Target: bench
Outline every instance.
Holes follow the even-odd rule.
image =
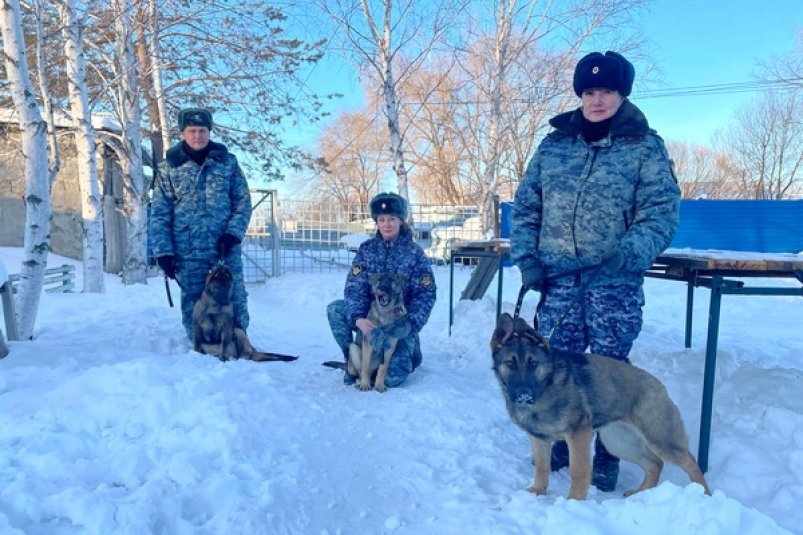
[[[450,255],[450,286],[449,299],[450,303],[449,324],[449,335],[451,335],[451,327],[453,323],[454,266],[457,258],[475,258],[479,261],[473,269],[468,282],[461,293],[460,300],[475,300],[482,299],[496,275],[498,275],[497,302],[497,318],[501,311],[501,296],[503,284],[503,262],[509,253],[509,239],[491,239],[487,240],[467,241],[454,241]]]
[[[44,274],[43,289],[46,293],[68,293],[73,291],[75,287],[75,266],[64,264],[60,266],[46,269]],[[8,280],[12,285],[14,293],[17,293],[20,279],[20,274],[10,274]]]
[[[17,293],[20,280],[20,274],[9,274],[6,281],[0,281],[0,303],[2,304],[7,341],[16,341],[20,339],[17,326],[13,301],[13,295]],[[45,269],[43,289],[46,293],[64,293],[73,291],[75,287],[75,267],[65,264],[61,266]],[[3,351],[4,343],[0,350],[1,355]],[[0,333],[0,341],[2,341],[2,333]]]

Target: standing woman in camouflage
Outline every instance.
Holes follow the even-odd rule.
[[[202,292],[208,271],[215,262],[221,260],[231,269],[234,279],[233,305],[235,326],[246,330],[248,326],[247,295],[244,285],[240,243],[244,236],[251,216],[251,203],[248,185],[235,157],[224,145],[211,141],[212,115],[206,109],[191,108],[179,111],[178,121],[182,142],[169,149],[160,167],[151,205],[151,233],[154,256],[165,275],[178,281],[181,288],[182,321],[188,337],[192,340],[192,310]]]
[[[354,331],[358,330],[369,340],[381,329],[366,318],[373,297],[369,278],[371,274],[402,274],[405,280],[404,301],[410,326],[410,334],[399,341],[390,363],[385,385],[389,387],[398,387],[422,361],[419,333],[428,320],[436,299],[436,287],[429,260],[421,248],[413,239],[413,232],[405,222],[408,212],[407,201],[396,193],[380,193],[370,201],[371,216],[377,224],[376,235],[361,244],[355,256],[346,282],[343,300],[336,300],[328,305],[327,314],[330,327],[347,363],[349,345],[353,340]],[[344,384],[354,384],[357,378],[345,371]]]
[[[551,347],[576,352],[589,351],[624,361],[642,327],[643,273],[670,243],[677,228],[680,192],[663,141],[649,126],[644,114],[628,100],[635,74],[632,64],[617,52],[589,53],[578,62],[573,76],[573,89],[582,102],[580,108],[551,118],[550,125],[555,129],[542,141],[528,167],[517,192],[512,213],[511,257],[520,270],[523,285],[544,294],[537,312],[538,328],[547,337],[552,330]],[[618,459],[606,451],[598,439],[595,444],[592,481],[600,491],[614,491],[619,471]],[[568,453],[565,442],[557,442],[552,449],[552,470],[568,466]],[[545,277],[599,263],[600,269],[544,283]]]

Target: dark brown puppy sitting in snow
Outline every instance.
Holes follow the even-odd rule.
[[[198,352],[217,356],[224,361],[233,358],[243,358],[256,361],[294,361],[299,357],[257,351],[253,348],[245,332],[241,329],[234,326],[232,298],[233,288],[233,276],[228,267],[221,263],[214,266],[207,276],[203,292],[193,308],[193,349]]]

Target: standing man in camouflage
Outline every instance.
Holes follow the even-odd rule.
[[[167,276],[178,281],[182,291],[181,299],[182,321],[188,337],[192,340],[192,310],[203,289],[206,275],[213,264],[221,260],[230,268],[234,277],[233,305],[235,326],[246,330],[248,326],[247,294],[244,286],[240,242],[244,237],[251,215],[251,203],[248,185],[235,156],[222,144],[210,141],[210,132],[213,126],[212,115],[207,109],[191,108],[179,111],[178,123],[183,141],[169,149],[160,167],[151,205],[151,232],[154,255],[159,266]]]
[[[402,274],[405,280],[404,301],[411,333],[405,338],[400,339],[393,354],[385,381],[385,386],[394,387],[401,385],[410,373],[422,363],[422,356],[418,334],[428,320],[436,299],[436,287],[429,260],[421,248],[413,239],[413,233],[406,222],[408,211],[407,200],[395,193],[380,193],[370,201],[371,216],[377,224],[376,235],[361,244],[353,260],[344,291],[344,299],[329,303],[327,310],[328,321],[334,337],[343,354],[344,360],[348,361],[349,344],[354,340],[354,331],[359,330],[369,341],[375,336],[382,336],[382,327],[375,325],[366,318],[373,298],[370,280],[370,274]],[[354,384],[358,378],[345,371],[344,384]]]
[[[636,72],[631,63],[617,52],[590,53],[577,63],[572,85],[582,107],[549,120],[554,129],[539,146],[516,193],[512,215],[511,256],[521,273],[523,286],[543,293],[537,312],[538,328],[547,337],[552,330],[551,347],[576,352],[589,351],[624,361],[642,327],[643,273],[670,243],[677,228],[680,192],[663,141],[649,126],[644,114],[628,100]],[[619,469],[618,461],[596,440],[592,483],[606,493],[615,489]],[[552,449],[552,470],[569,465],[566,442],[557,442]],[[600,262],[599,270],[546,282],[544,278]]]

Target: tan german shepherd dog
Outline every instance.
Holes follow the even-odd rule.
[[[399,339],[408,335],[410,331],[404,300],[404,276],[399,274],[371,274],[369,278],[373,295],[373,299],[366,318],[378,327],[382,328],[388,336],[387,347],[383,349],[374,349],[369,341],[358,332],[357,341],[350,344],[349,351],[348,374],[360,377],[357,386],[360,390],[370,390],[372,375],[376,373],[374,388],[380,392],[386,391],[385,380],[387,376],[389,364]]]
[[[251,344],[244,330],[234,326],[232,298],[233,290],[233,277],[229,268],[220,262],[211,269],[206,278],[204,290],[194,307],[192,316],[193,332],[193,347],[195,351],[219,357],[223,361],[233,358],[241,358],[257,361],[293,361],[299,357],[256,351]]]
[[[692,481],[700,484],[710,496],[710,491],[695,458],[689,450],[687,437],[679,410],[669,397],[663,384],[648,372],[625,362],[593,354],[563,352],[550,349],[547,341],[523,320],[505,313],[499,319],[491,341],[493,367],[511,417],[529,436],[536,469],[534,484],[526,490],[539,495],[546,493],[550,471],[550,454],[552,442],[565,439],[569,448],[571,484],[568,499],[586,499],[591,478],[591,441],[595,430],[611,454],[639,465],[645,472],[644,478],[639,488],[625,492],[625,496],[654,487],[658,482],[665,460],[677,465],[685,471]]]

